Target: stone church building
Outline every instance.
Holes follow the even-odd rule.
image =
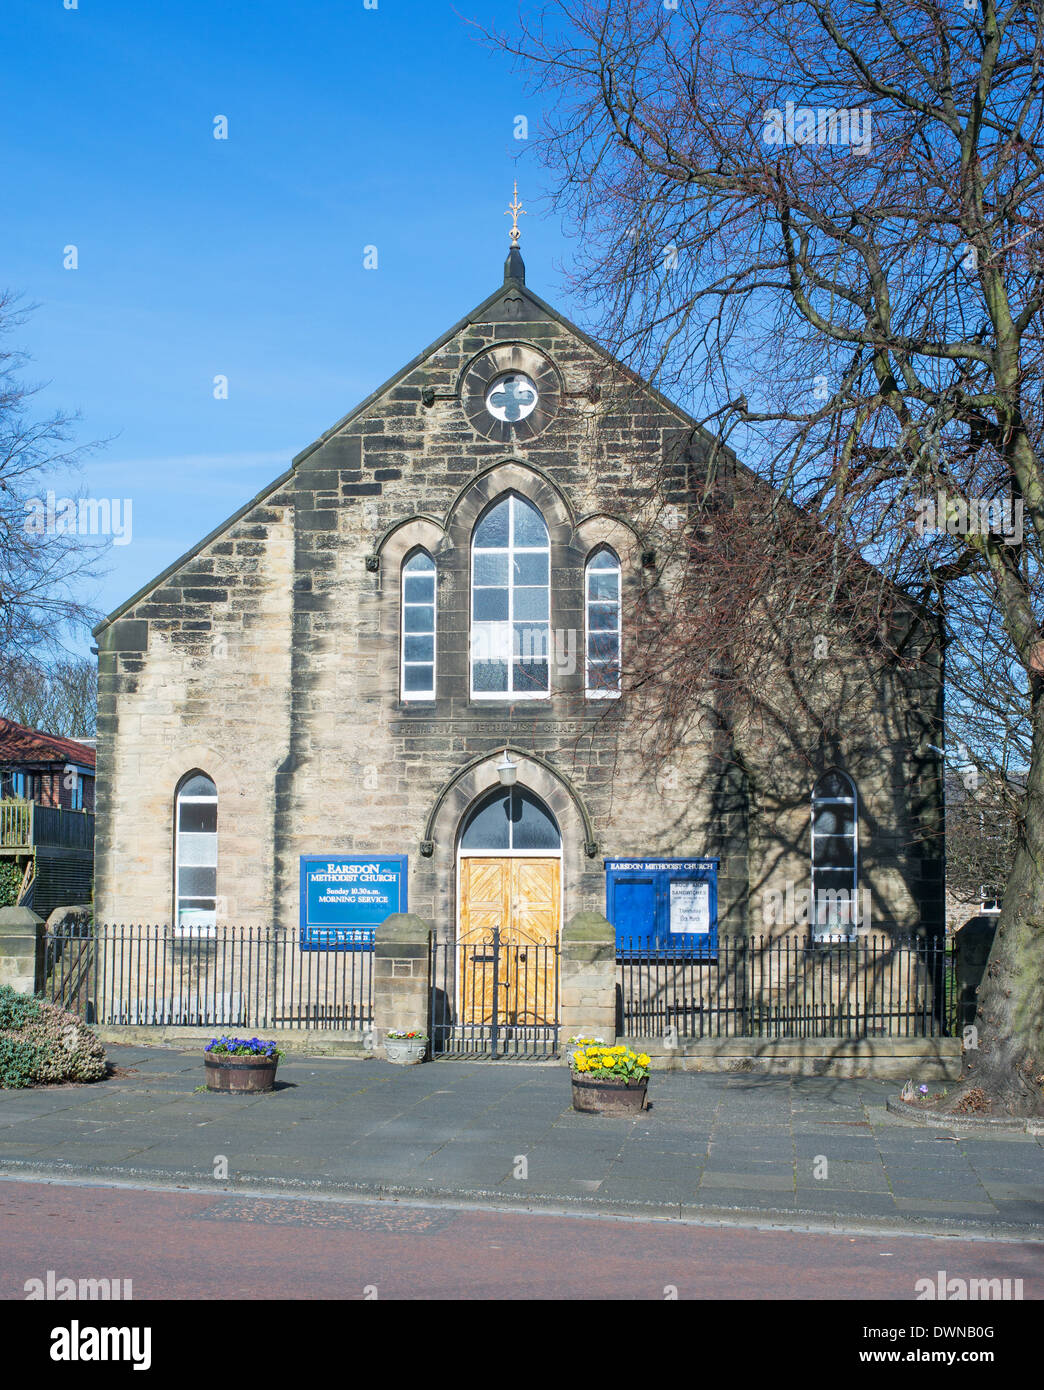
[[[498,925],[505,939],[555,944],[564,923],[581,910],[607,913],[618,931],[690,939],[797,930],[933,934],[942,927],[942,854],[922,833],[941,806],[938,767],[926,744],[941,742],[939,681],[893,675],[839,738],[746,778],[709,742],[693,738],[662,764],[639,735],[628,692],[634,600],[659,582],[671,523],[706,456],[711,440],[684,412],[632,376],[528,287],[516,241],[492,294],[299,454],[285,472],[97,628],[100,666],[96,919],[103,923],[152,923],[197,936],[228,923],[334,931],[373,924],[382,909],[409,908],[443,940]],[[796,898],[809,887],[834,898],[833,917],[789,920]],[[324,891],[347,866],[371,884],[362,895]],[[312,919],[308,871],[320,865]],[[864,906],[837,919],[837,898]]]

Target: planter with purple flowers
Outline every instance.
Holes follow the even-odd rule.
[[[276,1070],[281,1053],[275,1041],[221,1037],[210,1042],[205,1049],[204,1063],[207,1091],[237,1093],[261,1093],[273,1090]]]

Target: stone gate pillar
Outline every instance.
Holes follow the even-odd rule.
[[[374,1010],[373,1027],[378,1039],[377,1054],[384,1057],[383,1038],[389,1030],[421,1030],[430,1035],[430,1003],[431,999],[430,968],[432,932],[430,926],[416,914],[396,913],[389,916],[376,928],[374,942]]]
[[[31,994],[43,986],[44,919],[27,907],[12,907],[0,909],[0,984],[8,984],[21,993]]]
[[[605,916],[593,909],[576,913],[564,926],[561,939],[560,970],[560,1038],[562,1047],[572,1035],[603,1037],[608,1044],[616,1040],[616,960],[615,929]]]

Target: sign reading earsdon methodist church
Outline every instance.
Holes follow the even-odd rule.
[[[372,949],[375,929],[389,914],[407,911],[407,856],[367,855],[301,855],[301,888],[300,947],[304,950],[341,949]]]
[[[717,953],[717,859],[611,859],[605,861],[607,876],[607,916],[616,928],[618,955],[630,956],[683,951],[688,955],[710,957]]]

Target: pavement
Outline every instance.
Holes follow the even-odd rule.
[[[1044,1138],[1023,1133],[981,1134],[923,1127],[884,1110],[895,1081],[693,1073],[652,1074],[648,1109],[634,1118],[589,1117],[572,1111],[567,1065],[444,1061],[403,1068],[372,1059],[284,1058],[274,1092],[258,1097],[197,1093],[204,1074],[199,1051],[114,1045],[106,1050],[121,1074],[91,1085],[0,1091],[0,1176],[243,1192],[391,1198],[530,1210],[766,1224],[802,1228],[1044,1240]]]

